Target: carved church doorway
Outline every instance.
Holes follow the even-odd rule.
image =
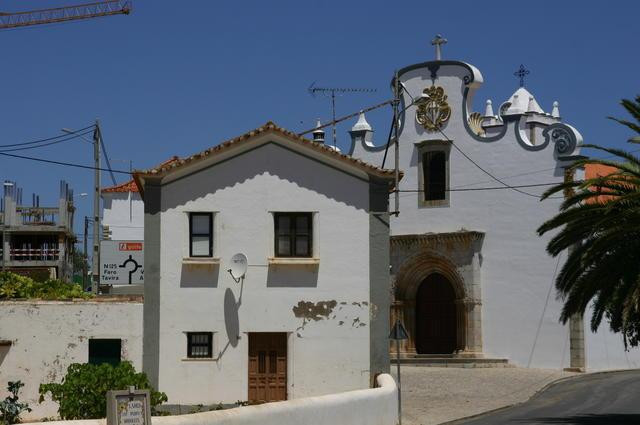
[[[457,347],[457,314],[455,301],[456,297],[454,289],[450,281],[440,273],[432,273],[419,286],[416,296],[416,350],[418,354],[453,354]]]

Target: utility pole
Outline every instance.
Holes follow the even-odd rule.
[[[83,290],[86,290],[87,286],[87,281],[88,252],[87,254],[88,243],[87,239],[88,235],[88,223],[89,221],[87,215],[84,218],[84,225],[83,248],[83,279],[82,277]]]
[[[93,241],[92,264],[92,293],[98,294],[100,271],[99,271],[100,239],[100,217],[100,149],[101,135],[99,121],[96,119],[93,141],[94,145],[94,203],[93,210],[94,214],[93,221]]]
[[[394,169],[395,184],[395,208],[393,213],[397,218],[399,214],[399,182],[400,178],[399,173],[399,139],[398,126],[400,97],[400,89],[398,72],[396,71],[394,75],[394,90],[393,113],[394,142],[395,170]]]

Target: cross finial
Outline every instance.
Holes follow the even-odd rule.
[[[435,46],[436,50],[436,59],[437,61],[441,60],[441,46],[447,43],[447,39],[443,38],[440,34],[437,34],[433,40],[432,39],[431,44]]]
[[[531,74],[529,70],[525,68],[523,64],[521,64],[519,68],[515,73],[514,71],[514,76],[519,77],[520,81],[520,87],[524,87],[524,80],[526,76],[526,75]]]

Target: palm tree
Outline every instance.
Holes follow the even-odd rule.
[[[565,324],[573,314],[582,314],[593,301],[593,313],[591,319],[591,329],[595,332],[606,316],[612,330],[622,334],[625,343],[636,347],[640,342],[640,158],[631,152],[592,145],[583,146],[608,153],[612,159],[585,159],[576,161],[568,170],[572,171],[590,164],[600,164],[612,167],[614,171],[608,175],[560,184],[546,191],[542,199],[563,191],[566,197],[557,215],[543,224],[538,230],[539,236],[551,231],[557,231],[547,246],[548,253],[555,257],[565,250],[569,252],[568,258],[557,277],[555,285],[564,302],[560,320]],[[626,126],[640,135],[640,95],[634,100],[622,100],[622,105],[631,115],[634,121],[610,118]],[[640,143],[640,137],[633,137],[629,142]]]

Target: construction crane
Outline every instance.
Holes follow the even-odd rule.
[[[124,1],[118,0],[108,0],[97,2],[70,6],[21,12],[8,13],[0,12],[0,30],[5,29],[36,25],[78,20],[121,14],[129,14],[131,10],[131,0]]]

